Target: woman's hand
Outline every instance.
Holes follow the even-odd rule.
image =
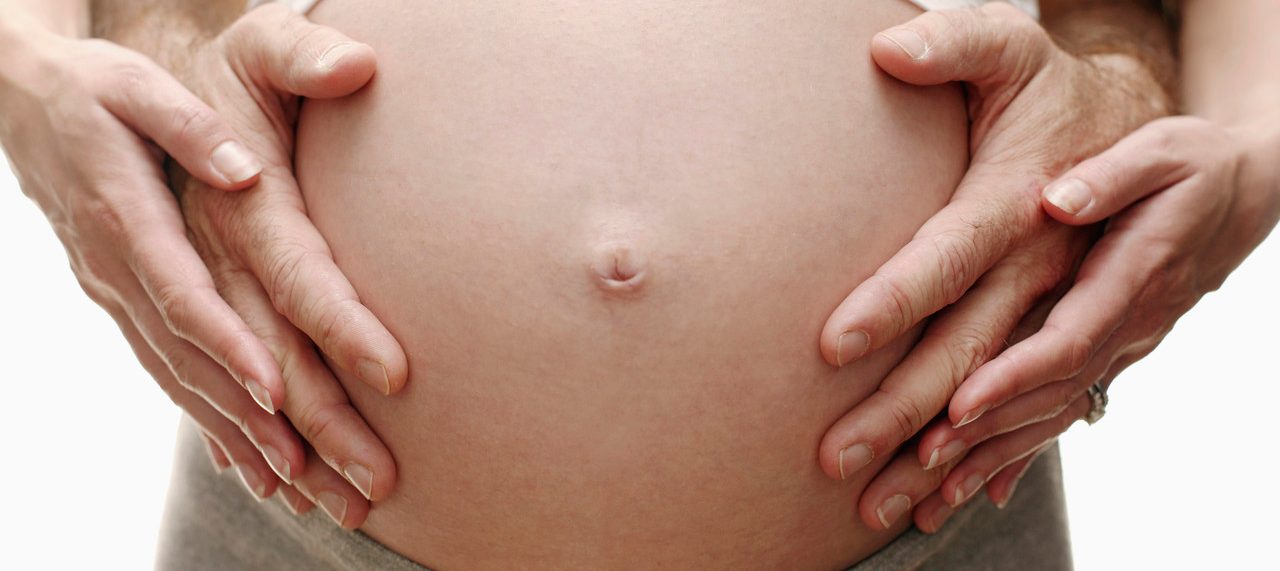
[[[368,506],[363,496],[320,462],[305,462],[306,450],[287,419],[267,413],[281,407],[309,423],[301,427],[323,457],[347,460],[341,467],[349,480],[376,498],[386,494],[395,478],[393,461],[362,421],[340,405],[327,369],[318,373],[304,366],[315,357],[311,347],[282,349],[280,337],[265,346],[259,339],[261,324],[245,321],[222,300],[223,279],[216,282],[188,240],[181,212],[166,184],[162,164],[165,151],[202,182],[221,189],[242,189],[259,182],[262,161],[217,113],[149,59],[107,41],[63,39],[17,21],[23,14],[13,13],[0,26],[0,110],[0,136],[24,190],[46,213],[68,252],[72,267],[85,291],[115,318],[140,360],[174,402],[194,418],[205,431],[216,465],[235,465],[249,490],[263,499],[279,488],[286,503],[296,510],[309,509],[308,500],[278,479],[297,481],[347,526],[359,525]],[[402,350],[367,310],[339,297],[301,309],[298,304],[318,301],[310,292],[332,293],[346,282],[325,272],[315,257],[274,242],[260,244],[259,255],[283,263],[303,257],[312,264],[294,264],[296,274],[279,273],[303,293],[282,309],[316,331],[341,364],[369,355],[384,367],[356,367],[382,393],[401,387],[407,372]],[[273,31],[297,44],[261,44],[240,58],[259,57],[244,70],[261,70],[266,63],[296,65],[279,89],[309,90],[318,85],[336,85],[350,92],[367,80],[373,66],[369,50],[330,33],[303,38],[297,25]],[[269,134],[243,132],[252,140],[274,139],[281,124],[257,125]],[[342,58],[336,49],[321,63],[318,58],[337,45],[349,49]],[[256,100],[242,103],[257,114]],[[228,117],[241,118],[241,109],[231,109]],[[371,467],[367,477],[356,466]]]
[[[281,410],[310,446],[290,450],[289,462],[298,468],[294,486],[346,528],[362,524],[372,500],[384,499],[393,487],[397,470],[391,454],[350,404],[346,392],[320,356],[386,395],[401,389],[407,377],[407,360],[395,339],[361,303],[355,291],[336,266],[325,241],[309,220],[292,169],[294,129],[300,98],[339,98],[364,87],[376,70],[373,50],[328,28],[317,26],[280,5],[268,5],[248,13],[207,45],[196,50],[191,61],[180,67],[187,82],[227,118],[266,165],[256,188],[237,194],[211,192],[199,181],[175,172],[180,203],[194,246],[210,269],[218,291],[276,356],[289,389]]]
[[[1058,47],[1041,27],[1016,9],[995,2],[979,10],[930,12],[876,37],[871,53],[883,70],[909,83],[927,85],[964,80],[970,90],[972,164],[950,204],[926,223],[911,242],[850,295],[831,316],[820,339],[824,357],[841,366],[889,343],[930,315],[954,303],[932,321],[919,344],[882,383],[880,389],[834,425],[824,438],[818,454],[824,471],[840,479],[897,449],[945,408],[956,387],[985,361],[995,355],[1041,300],[1069,277],[1097,229],[1075,229],[1055,223],[1040,209],[1040,190],[1059,174],[1168,110],[1160,83],[1134,59],[1124,55],[1075,56]],[[935,488],[908,489],[872,484],[861,500],[860,513],[869,526],[884,527],[926,499]],[[918,464],[930,465],[935,487],[951,466],[923,447],[917,451]],[[1032,440],[1045,429],[1029,425],[1023,435]],[[892,482],[895,462],[879,478]],[[949,420],[957,424],[970,420],[961,415]]]
[[[1056,305],[1039,331],[980,368],[959,388],[951,402],[952,417],[961,411],[989,411],[959,429],[942,423],[926,431],[919,444],[923,449],[969,452],[943,484],[943,496],[965,496],[947,489],[965,481],[988,477],[1002,466],[1028,453],[1028,447],[1007,442],[1006,434],[1022,425],[1061,414],[1065,403],[1079,403],[1092,384],[1108,385],[1126,367],[1150,353],[1178,321],[1204,294],[1217,289],[1278,223],[1280,212],[1280,124],[1260,123],[1242,128],[1228,128],[1194,117],[1175,117],[1152,122],[1103,153],[1076,166],[1044,189],[1044,207],[1056,220],[1073,225],[1088,225],[1110,218],[1106,232],[1086,258],[1071,289]],[[1016,480],[990,484],[987,492],[998,505],[1008,501]],[[1045,438],[1055,437],[1070,423],[1057,423],[1058,430],[1043,430]],[[1087,407],[1078,406],[1064,416],[1075,421]]]

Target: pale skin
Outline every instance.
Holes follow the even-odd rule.
[[[1254,87],[1241,90],[1222,90],[1222,93],[1201,93],[1201,106],[1197,106],[1197,99],[1193,92],[1197,83],[1193,69],[1197,69],[1193,58],[1189,58],[1187,70],[1188,76],[1188,93],[1189,111],[1196,111],[1203,108],[1205,116],[1217,120],[1222,120],[1225,124],[1230,124],[1229,120],[1225,116],[1227,110],[1234,114],[1241,106],[1231,105],[1217,105],[1217,109],[1212,109],[1216,106],[1211,104],[1206,104],[1206,101],[1229,101],[1231,96],[1235,95],[1235,93],[1267,93],[1267,83],[1262,81],[1262,87],[1252,86],[1248,82],[1258,78],[1267,78],[1266,73],[1243,73],[1238,77],[1230,78],[1237,82],[1244,83],[1244,87]],[[1065,218],[1064,221],[1079,221],[1079,223],[1090,223],[1107,215],[1112,213],[1115,209],[1119,209],[1140,196],[1126,195],[1117,191],[1111,195],[1105,195],[1106,188],[1099,186],[1093,189],[1098,193],[1096,204],[1090,206],[1092,210],[1085,210],[1080,213],[1084,218],[1077,216],[1073,219],[1070,215],[1066,215],[1063,211],[1054,211],[1051,203],[1046,205],[1049,212],[1059,218]],[[1208,26],[1208,24],[1217,22],[1220,26],[1228,26],[1237,22],[1258,22],[1258,18],[1265,18],[1268,11],[1261,3],[1257,3],[1251,6],[1243,6],[1239,4],[1231,6],[1236,12],[1224,15],[1224,12],[1230,12],[1230,10],[1219,10],[1220,6],[1215,6],[1216,12],[1199,8],[1197,3],[1193,3],[1188,5],[1188,22],[1194,24],[1199,23],[1197,17],[1197,8],[1203,12],[1211,12],[1216,15],[1216,18],[1204,18],[1204,26]],[[1196,43],[1196,38],[1199,37],[1199,41],[1205,42],[1204,38],[1218,38],[1230,36],[1212,33],[1212,29],[1202,32],[1204,36],[1197,36],[1193,32],[1194,26],[1188,26],[1184,41],[1188,43],[1188,54],[1193,55],[1200,49],[1208,51],[1212,51],[1212,46],[1204,47]],[[1245,252],[1252,249],[1251,242],[1256,243],[1257,239],[1261,239],[1262,229],[1269,228],[1271,224],[1274,224],[1274,216],[1271,215],[1270,224],[1267,223],[1266,216],[1259,216],[1264,220],[1253,221],[1247,226],[1255,231],[1246,239],[1242,239],[1241,244],[1249,246]],[[63,3],[61,9],[68,10],[68,12],[50,13],[49,19],[53,22],[78,22],[78,20],[83,20],[83,12],[79,13],[78,18],[76,10],[72,5],[77,3]],[[1268,198],[1263,192],[1246,192],[1243,194],[1254,200],[1260,201],[1263,204],[1274,204],[1275,197]],[[1174,148],[1178,150],[1178,156],[1195,156],[1199,159],[1203,160],[1203,155],[1190,147],[1185,147],[1185,149]],[[1252,153],[1254,149],[1260,150],[1267,149],[1266,143],[1250,142],[1246,145]],[[1215,78],[1206,78],[1203,82],[1204,86],[1220,86],[1222,77]],[[1204,65],[1204,61],[1202,61],[1202,68],[1199,68],[1199,73],[1210,74],[1217,71],[1212,69],[1212,65]],[[1010,472],[1014,472],[1019,471],[1025,467],[1025,462],[1020,461],[1014,465],[1009,466]],[[1238,216],[1242,216],[1246,213],[1253,213],[1253,211],[1261,211],[1266,214],[1267,209],[1254,209],[1238,213],[1228,213]],[[964,407],[964,411],[959,411],[960,419],[955,420],[963,420],[966,413],[973,410],[974,406]],[[1088,170],[1078,170],[1078,172],[1073,172],[1083,179],[1088,179],[1089,175]],[[922,448],[922,462],[928,462],[927,456],[932,456],[932,453],[927,453],[927,449]],[[999,484],[1015,480],[992,480],[992,487],[997,489]],[[1198,129],[1213,129],[1212,125],[1195,124],[1191,126]],[[187,163],[182,163],[194,172],[200,172],[200,168],[187,165]],[[974,426],[973,430],[977,430],[984,423],[979,421],[969,426]],[[1248,41],[1267,41],[1267,37],[1256,37]],[[1011,492],[1011,483],[1006,485],[1007,491],[1004,495],[1005,502],[1007,500],[1007,493]],[[1041,447],[1043,443],[1043,439],[1035,444],[1037,445],[1032,447],[1032,451]],[[1266,54],[1267,50],[1252,50],[1253,54]],[[1264,181],[1268,179],[1265,172],[1257,176]],[[1016,424],[1017,420],[1013,420],[1009,422],[1002,422],[1002,425],[1009,425]],[[1229,161],[1228,157],[1219,157],[1218,161]],[[1270,173],[1270,181],[1275,181],[1274,173]],[[1081,165],[1079,169],[1087,169],[1089,164]],[[213,181],[206,181],[212,184],[218,184],[218,178]],[[988,419],[995,419],[996,415],[994,411]],[[1001,426],[992,426],[991,430],[998,430]],[[1272,83],[1270,92],[1274,94],[1274,83]],[[1233,13],[1238,20],[1231,20],[1230,18]],[[1259,72],[1266,72],[1266,69],[1255,69]],[[1259,137],[1264,141],[1266,140],[1265,134]],[[1020,458],[1026,459],[1028,454],[1023,454]],[[1256,13],[1251,14],[1248,10],[1252,8]],[[1206,169],[1213,165],[1205,165],[1201,167]],[[1010,403],[1008,407],[1012,410],[1014,403]],[[959,393],[956,398],[958,399],[965,393]],[[952,407],[956,407],[956,401],[952,401]],[[1000,490],[996,489],[993,493],[1000,494]],[[1194,137],[1187,136],[1187,140],[1193,140]],[[1115,150],[1122,150],[1121,146],[1117,146]],[[978,442],[978,438],[972,438],[976,444]],[[1259,67],[1261,67],[1261,61],[1256,61]],[[1265,100],[1267,97],[1258,97],[1258,99]],[[993,411],[1001,410],[1001,408],[993,408]],[[63,30],[68,31],[75,27],[71,27]],[[1264,27],[1252,28],[1255,29],[1267,29]],[[1189,160],[1183,159],[1184,163],[1189,163]],[[1240,125],[1233,125],[1233,127],[1239,127],[1243,129]],[[972,403],[965,403],[962,405],[972,405]],[[1273,214],[1274,212],[1274,207],[1270,207]],[[941,439],[940,442],[946,442],[946,439]],[[1245,54],[1248,54],[1249,50],[1244,50]],[[1247,113],[1242,117],[1250,117]],[[1169,186],[1169,184],[1162,184],[1162,186]],[[1100,356],[1100,361],[1105,359]],[[967,383],[964,387],[970,387]],[[1125,156],[1133,155],[1133,151],[1130,154]],[[67,6],[72,6],[72,8],[67,8]],[[976,383],[978,379],[973,379]],[[1208,190],[1213,188],[1206,187]]]
[[[236,467],[248,490],[262,500],[280,489],[282,501],[303,512],[318,499],[342,526],[357,527],[367,511],[369,499],[386,496],[395,480],[394,460],[361,419],[350,411],[327,368],[316,369],[311,341],[381,394],[393,393],[404,384],[406,364],[397,342],[356,299],[317,241],[306,242],[305,228],[284,238],[265,234],[289,218],[289,204],[261,208],[255,223],[244,219],[236,236],[224,242],[235,251],[203,263],[190,243],[160,159],[166,154],[217,192],[292,182],[287,168],[264,168],[266,156],[248,151],[257,133],[273,131],[269,125],[238,131],[149,58],[116,44],[83,38],[89,25],[172,66],[192,55],[183,47],[198,42],[253,75],[261,98],[280,97],[282,113],[295,93],[315,98],[342,96],[362,86],[373,73],[372,53],[339,35],[298,20],[287,26],[253,19],[230,31],[233,41],[215,41],[204,34],[237,18],[243,6],[228,1],[186,16],[171,5],[97,2],[90,15],[88,2],[9,2],[1,3],[0,51],[23,54],[4,57],[0,77],[0,136],[25,192],[43,209],[67,248],[72,266],[86,293],[113,316],[143,364],[162,389],[204,429],[215,464]],[[237,276],[255,276],[256,297],[293,321],[267,325],[242,318],[222,299],[245,300],[225,293],[227,267],[245,268]],[[155,35],[130,36],[119,22],[137,22],[142,15],[168,18],[164,40]],[[260,32],[265,25],[277,26],[271,35]],[[306,460],[310,453],[331,465]]]
[[[1204,294],[1217,288],[1237,265],[1265,238],[1280,217],[1280,184],[1273,157],[1280,151],[1280,127],[1273,102],[1280,96],[1280,69],[1269,56],[1279,46],[1271,31],[1280,21],[1280,9],[1274,2],[1256,1],[1233,3],[1185,2],[1181,39],[1183,116],[1154,121],[1095,157],[1080,163],[1043,188],[1041,199],[1046,214],[1069,225],[1088,225],[1110,218],[1106,233],[1093,247],[1074,280],[1064,283],[1066,294],[1052,307],[1043,304],[1030,318],[1035,326],[1012,337],[1013,346],[983,365],[982,358],[954,371],[952,379],[960,388],[936,387],[932,397],[914,400],[930,416],[949,398],[948,416],[925,427],[915,457],[883,470],[859,504],[864,520],[884,511],[884,503],[899,493],[915,500],[912,490],[930,489],[941,479],[941,493],[916,502],[915,521],[923,530],[935,530],[952,514],[953,506],[972,499],[982,483],[997,506],[1007,503],[1029,462],[1085,411],[1080,395],[1093,383],[1109,384],[1123,369],[1151,351],[1179,318]],[[916,274],[887,266],[882,271],[886,281],[919,280],[920,290],[945,296],[907,295],[908,306],[934,308],[977,273],[961,271],[959,275]],[[999,250],[980,244],[954,261],[960,269],[980,267],[999,257]],[[990,324],[972,325],[968,333],[1006,339],[1005,330]],[[837,426],[826,438],[843,442],[860,437]],[[837,312],[837,331],[847,330],[849,314]],[[938,319],[950,319],[964,305],[963,301]],[[873,294],[858,302],[875,303]],[[995,279],[994,270],[982,280]]]

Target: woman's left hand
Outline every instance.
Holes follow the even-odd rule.
[[[1000,507],[1007,503],[1032,456],[1090,410],[1086,392],[1094,384],[1108,385],[1121,371],[1153,350],[1177,322],[1205,294],[1218,288],[1280,220],[1280,122],[1230,129],[1192,116],[1155,120],[1095,158],[1083,162],[1044,189],[1044,209],[1057,220],[1072,225],[1088,225],[1110,218],[1106,231],[1085,260],[1072,287],[1049,313],[1043,327],[976,371],[951,398],[951,415],[971,415],[971,422],[957,429],[948,422],[935,422],[919,440],[919,450],[940,452],[927,463],[955,466],[941,483],[940,491],[919,505],[914,520],[923,530],[934,531],[951,514],[951,507],[967,501],[985,482],[988,496]],[[866,495],[892,497],[904,490],[931,489],[939,479],[912,461],[884,470]]]

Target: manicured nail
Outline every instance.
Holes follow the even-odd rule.
[[[870,342],[869,336],[865,331],[847,331],[838,337],[836,361],[838,366],[842,366],[849,362],[856,360],[864,356],[868,349]]]
[[[982,406],[965,414],[962,418],[960,422],[954,425],[953,428],[957,429],[967,425],[977,420],[990,409],[990,405],[982,405]]]
[[[317,60],[318,67],[323,71],[327,71],[331,70],[339,64],[344,57],[359,48],[362,45],[354,42],[340,42],[329,47]]]
[[[292,483],[291,476],[291,465],[278,450],[273,447],[265,444],[261,449],[262,454],[272,469],[281,479],[287,483]]]
[[[343,473],[348,480],[363,494],[366,499],[371,499],[371,492],[373,480],[373,474],[368,468],[356,463],[349,463],[343,467]]]
[[[237,471],[242,482],[245,486],[254,496],[260,502],[266,498],[266,483],[251,469],[241,465],[236,465]]]
[[[940,530],[945,523],[955,512],[954,508],[948,505],[944,504],[934,512],[930,519],[930,523],[933,528],[931,531],[926,531],[926,533],[935,533]]]
[[[956,489],[955,500],[952,506],[958,506],[966,501],[979,491],[987,480],[980,474],[973,474],[964,480]]]
[[[215,469],[216,473],[221,474],[226,468],[230,467],[230,464],[225,462],[215,449],[215,444],[210,440],[206,438],[206,450]]]
[[[226,141],[215,148],[209,158],[215,171],[231,183],[239,183],[250,179],[262,171],[262,166],[254,156],[242,145],[235,141]]]
[[[845,479],[850,475],[871,463],[874,458],[874,452],[867,444],[858,444],[841,450],[838,454],[838,461],[840,472],[841,480]]]
[[[300,507],[302,500],[301,494],[289,494],[281,492],[276,495],[284,505],[295,515],[303,515]]]
[[[885,529],[889,529],[900,517],[910,509],[911,501],[909,497],[901,494],[897,494],[885,500],[877,510],[877,515],[880,522]]]
[[[949,442],[942,446],[935,448],[931,454],[926,470],[931,470],[956,458],[966,447],[965,443],[961,440],[957,439]]]
[[[384,395],[390,395],[390,384],[389,377],[385,368],[382,364],[371,359],[363,358],[358,361],[355,372],[363,382],[376,387],[380,389]]]
[[[253,399],[261,408],[274,415],[276,410],[270,394],[266,387],[256,381],[250,379],[246,379],[245,384]]]
[[[923,59],[929,53],[929,47],[924,38],[914,31],[906,28],[899,27],[890,29],[879,34],[896,45],[912,59],[917,60]]]
[[[317,495],[317,501],[325,512],[341,527],[345,519],[345,515],[347,510],[347,500],[339,494],[328,492],[322,492]]]
[[[996,507],[1002,510],[1006,508],[1013,496],[1021,480],[1025,475],[1030,465],[1029,463],[1028,466],[1023,469],[1013,481],[1009,487],[1003,499],[996,503]]]
[[[1093,194],[1089,186],[1081,180],[1075,179],[1065,179],[1051,184],[1044,189],[1043,196],[1049,202],[1066,213],[1074,215],[1078,214],[1093,203]]]

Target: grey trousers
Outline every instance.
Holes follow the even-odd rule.
[[[202,440],[191,422],[185,418],[179,432],[172,479],[159,541],[156,568],[163,571],[298,570],[358,570],[425,571],[424,567],[399,555],[361,533],[340,530],[318,508],[303,516],[295,516],[276,500],[258,504],[244,490],[232,470],[217,475],[207,457]],[[987,501],[973,501],[956,513],[941,532],[929,536],[911,529],[878,552],[854,566],[852,571],[943,570],[1068,570],[1072,568],[1058,451],[1056,445],[1037,459],[1019,486],[1018,492],[1005,510],[997,510]]]

